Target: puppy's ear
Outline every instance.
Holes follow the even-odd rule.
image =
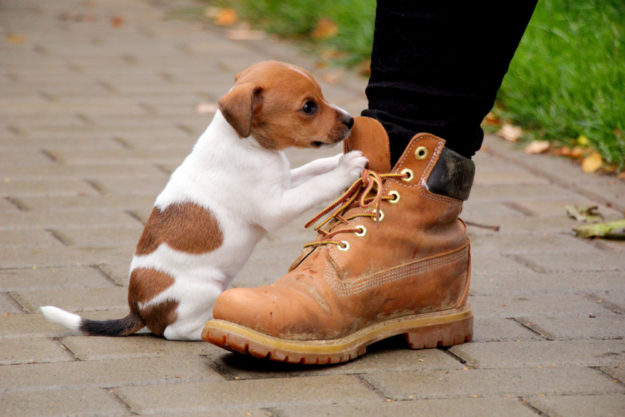
[[[219,100],[218,107],[230,125],[236,130],[240,137],[244,138],[249,136],[251,132],[252,122],[254,115],[259,112],[262,105],[262,88],[252,83],[241,83],[235,85],[228,93]]]

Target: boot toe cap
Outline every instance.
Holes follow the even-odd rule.
[[[272,285],[253,289],[245,288],[236,288],[227,290],[218,297],[213,310],[213,318],[237,324],[274,337],[289,339],[317,339],[325,334],[328,329],[329,325],[317,303],[309,299],[307,295],[283,286]]]
[[[233,288],[225,291],[217,298],[213,308],[213,318],[227,321],[251,327],[258,318],[259,312],[258,306],[260,297],[257,293],[256,289],[250,288]]]

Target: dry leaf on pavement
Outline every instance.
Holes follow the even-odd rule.
[[[551,145],[550,142],[546,141],[532,141],[525,149],[525,153],[530,154],[540,154],[545,152],[549,149]]]
[[[625,219],[620,219],[622,220],[578,226],[573,229],[578,237],[587,238],[600,237],[618,239],[625,239]]]
[[[503,127],[496,133],[504,139],[508,141],[515,142],[522,136],[523,132],[519,126],[515,126],[509,123],[504,123]]]
[[[328,18],[323,18],[318,21],[316,26],[311,35],[313,39],[321,40],[322,39],[326,39],[334,36],[338,34],[338,27],[335,22]]]
[[[119,16],[114,16],[110,18],[111,26],[116,27],[120,27],[124,22],[123,18]]]
[[[572,218],[578,221],[586,222],[590,223],[599,222],[603,220],[603,216],[598,212],[598,206],[594,206],[582,207],[575,205],[566,205],[565,207],[567,215]]]
[[[18,44],[23,43],[26,41],[26,37],[25,36],[14,33],[10,33],[7,37],[7,40],[11,43],[13,43]]]
[[[583,172],[588,173],[593,173],[597,171],[602,165],[602,157],[597,151],[593,152],[582,160],[582,168]]]
[[[220,11],[214,19],[215,23],[222,26],[230,26],[236,24],[238,21],[238,16],[235,10],[230,8],[225,8]]]

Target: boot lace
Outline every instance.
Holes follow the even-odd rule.
[[[389,178],[405,178],[410,175],[406,173],[377,173],[368,169],[363,169],[360,177],[338,198],[305,224],[306,229],[318,222],[327,215],[323,221],[313,228],[318,234],[322,235],[322,239],[305,244],[303,248],[332,244],[343,249],[347,249],[347,243],[333,238],[342,233],[362,233],[362,226],[332,230],[339,225],[349,225],[350,220],[361,217],[373,218],[378,226],[382,218],[380,207],[381,202],[385,200],[393,200],[397,197],[393,195],[383,195],[383,182]],[[360,207],[364,210],[374,206],[373,210],[354,213],[347,216],[342,215],[351,207]],[[322,228],[328,223],[328,231]]]

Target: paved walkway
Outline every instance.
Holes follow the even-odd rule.
[[[195,111],[199,103],[213,103],[231,86],[233,73],[256,61],[271,58],[296,62],[313,69],[314,61],[287,44],[271,40],[230,40],[222,29],[195,22],[167,19],[163,4],[138,0],[0,0],[0,416],[125,416],[138,415],[181,416],[621,416],[625,415],[625,242],[582,241],[572,236],[563,205],[598,203],[603,214],[616,219],[625,208],[625,185],[617,180],[584,175],[569,162],[542,156],[529,157],[497,139],[487,138],[485,149],[476,157],[477,179],[463,217],[472,221],[502,226],[499,232],[471,227],[473,250],[473,282],[470,299],[476,313],[475,342],[448,349],[405,350],[397,339],[371,347],[369,355],[343,366],[305,368],[248,360],[203,343],[168,342],[146,335],[124,338],[79,337],[45,321],[38,312],[39,305],[54,304],[97,318],[117,318],[126,312],[126,277],[129,260],[153,200],[211,117]],[[302,228],[304,217],[260,244],[236,285],[257,285],[269,282],[281,274],[311,234]],[[326,96],[354,113],[365,106],[363,79],[327,70],[316,75],[335,84],[325,86]],[[312,156],[309,152],[290,153],[296,164]]]

